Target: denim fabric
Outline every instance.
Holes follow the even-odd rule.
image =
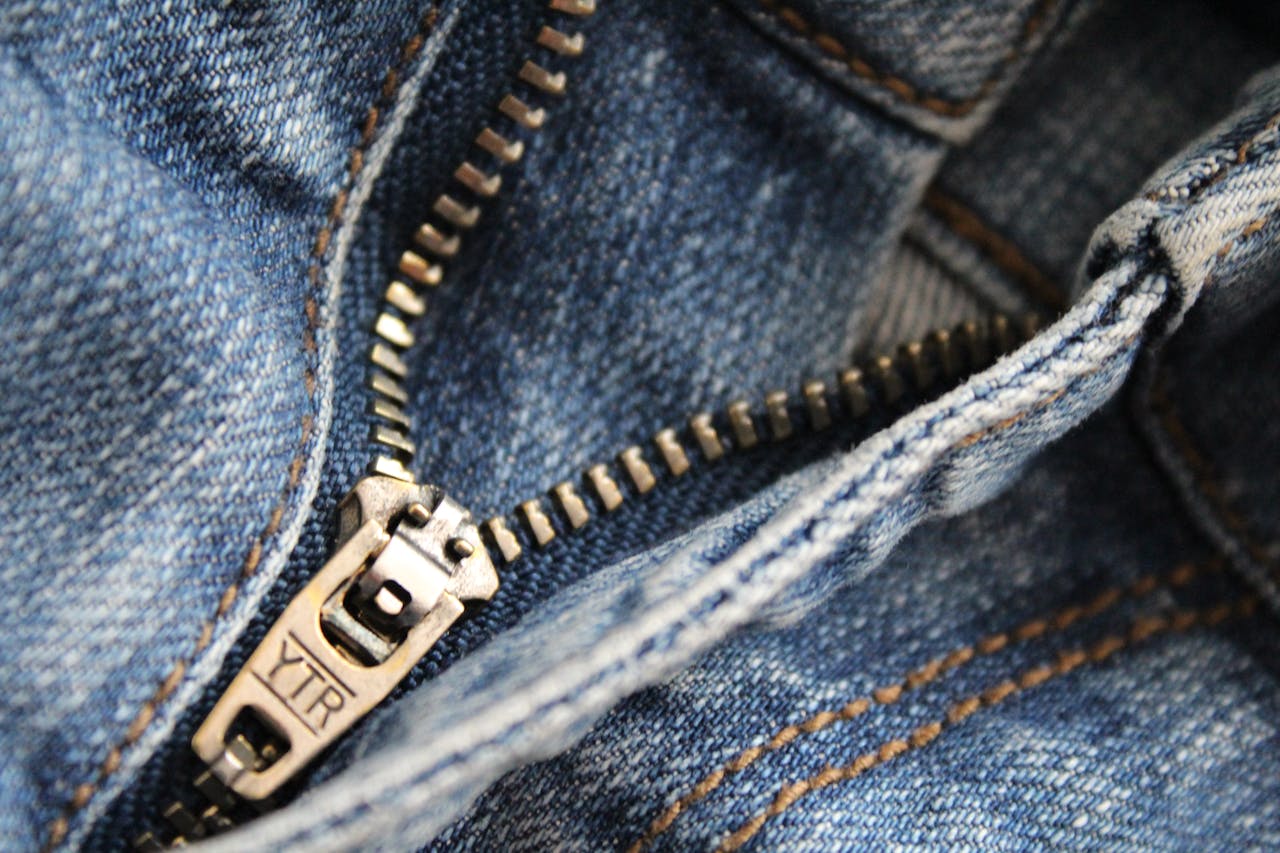
[[[467,818],[440,836],[438,849],[539,849],[629,846],[643,835],[665,806],[749,749],[765,744],[789,726],[803,727],[787,745],[762,754],[681,812],[648,849],[701,849],[764,812],[782,788],[881,749],[945,715],[955,702],[1127,630],[1136,619],[1239,596],[1239,584],[1210,571],[1182,587],[1166,581],[1183,560],[1203,560],[1205,547],[1179,520],[1179,510],[1149,464],[1133,479],[1110,476],[1143,455],[1131,428],[1113,405],[1111,413],[1052,450],[1002,497],[966,516],[928,522],[908,536],[877,570],[822,601],[804,619],[762,624],[739,634],[675,679],[626,700],[570,752],[506,777],[479,799]],[[860,849],[889,846],[1019,849],[1045,846],[1191,848],[1273,846],[1278,839],[1275,692],[1260,688],[1260,673],[1273,670],[1275,635],[1252,625],[1188,633],[1118,653],[1113,666],[1079,669],[983,710],[928,744],[856,777],[814,791],[769,821],[755,838],[755,849]],[[849,719],[821,718],[959,649],[1090,602],[1109,589],[1126,589],[1147,572],[1161,581],[1148,593],[1129,593],[1095,615],[980,655],[931,681]],[[562,806],[572,779],[575,820],[548,821]]]
[[[376,3],[335,19],[331,4],[215,9],[177,17],[162,3],[137,3],[126,8],[46,3],[11,6],[0,17],[4,128],[0,353],[0,478],[15,502],[0,523],[5,586],[22,606],[2,608],[6,688],[0,725],[5,742],[4,836],[16,847],[37,847],[78,786],[94,783],[117,747],[163,740],[163,725],[148,726],[150,702],[166,681],[200,668],[195,650],[222,649],[294,542],[319,480],[316,435],[327,423],[332,285],[307,282],[313,242],[345,173],[345,152],[359,137],[352,120],[365,95],[380,80],[386,55],[418,24],[414,10]],[[250,575],[235,602],[226,592],[241,575]],[[302,347],[310,297],[316,326]],[[201,634],[229,606],[212,641]]]
[[[0,829],[15,848],[116,849],[158,822],[160,809],[200,768],[187,746],[192,731],[275,617],[330,553],[334,507],[369,462],[366,357],[387,274],[527,56],[564,68],[570,86],[512,168],[415,328],[409,405],[421,474],[485,518],[698,411],[797,382],[956,319],[1034,306],[1051,322],[1030,342],[939,398],[878,411],[860,425],[698,469],[506,568],[498,596],[451,631],[393,695],[251,827],[208,843],[212,849],[618,846],[836,847],[869,845],[1268,846],[1279,842],[1274,618],[1251,597],[1275,604],[1270,286],[1277,272],[1276,78],[1273,42],[1247,5],[1173,4],[1159,17],[1115,3],[602,3],[594,17],[570,20],[538,0],[457,3],[198,8],[30,5],[0,13],[0,256],[0,469],[14,504],[0,526],[0,569],[19,606],[2,608]],[[765,752],[691,801],[687,794],[743,750],[864,694],[875,706]],[[875,687],[1000,631],[1007,641],[884,702]],[[588,50],[574,61],[534,52],[544,23],[583,31]],[[1035,455],[1111,401],[1134,372],[1124,398],[1034,463]],[[946,716],[964,697],[979,697],[962,720]]]
[[[1070,286],[1093,232],[1108,215],[1138,193],[1152,173],[1202,131],[1229,112],[1250,75],[1275,60],[1266,31],[1225,16],[1216,4],[1166,3],[1164,14],[1151,16],[1148,9],[1132,4],[1107,4],[1085,20],[1056,53],[1029,70],[987,129],[968,145],[954,150],[938,178],[939,189],[969,206],[1061,288]],[[930,232],[928,246],[940,243]]]
[[[829,594],[834,586],[873,569],[907,530],[931,512],[961,509],[964,502],[991,490],[1048,437],[1059,434],[1114,392],[1130,363],[1143,322],[1161,306],[1165,285],[1126,263],[1098,282],[1095,291],[1043,337],[958,390],[917,411],[842,457],[780,484],[726,518],[696,532],[671,555],[667,547],[604,570],[557,597],[518,628],[460,662],[445,675],[375,715],[354,742],[358,760],[346,771],[281,814],[266,818],[253,832],[227,838],[228,849],[271,849],[283,841],[341,847],[378,842],[403,846],[431,836],[501,771],[566,743],[622,695],[671,671],[747,620],[770,608],[793,615]],[[788,597],[786,587],[804,580]]]
[[[1051,0],[1003,0],[987,3],[957,3],[950,0],[929,0],[917,3],[834,0],[732,0],[753,23],[810,62],[817,70],[859,95],[922,128],[960,142],[983,124],[1003,93],[1044,43],[1092,4]]]
[[[547,126],[531,139],[520,181],[479,234],[420,328],[427,341],[411,411],[422,425],[422,474],[452,483],[451,489],[483,516],[502,510],[696,410],[772,387],[790,387],[805,375],[827,375],[850,359],[850,328],[861,317],[870,283],[890,249],[895,231],[941,157],[941,147],[834,93],[796,63],[781,61],[755,31],[719,6],[649,3],[600,13],[582,31],[596,48],[569,70],[571,92],[551,106]],[[429,148],[406,144],[390,169],[424,158]],[[396,212],[412,206],[402,187],[386,204]],[[403,230],[385,251],[384,264],[404,245]]]

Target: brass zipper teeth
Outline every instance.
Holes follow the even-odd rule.
[[[397,262],[396,273],[387,285],[373,329],[375,341],[368,353],[369,412],[373,417],[368,439],[380,449],[368,467],[370,473],[414,483],[411,465],[416,448],[411,438],[411,420],[404,408],[410,397],[403,383],[411,372],[403,354],[415,343],[410,323],[428,310],[426,292],[442,283],[445,265],[461,249],[463,233],[479,224],[483,202],[496,196],[502,186],[501,168],[521,160],[525,144],[486,125],[475,138],[473,154],[454,170],[451,183],[431,204],[433,219],[422,223],[414,235],[415,248],[404,251]],[[236,823],[232,815],[244,807],[259,813],[272,807],[269,800],[256,803],[241,799],[217,778],[212,768],[205,768],[193,782],[200,804],[196,807],[175,799],[162,813],[176,834],[166,843],[150,831],[134,839],[134,848],[143,851],[164,850],[228,830]],[[515,78],[522,91],[505,95],[496,109],[515,126],[534,131],[546,122],[547,110],[524,99],[563,95],[568,85],[564,72],[548,69],[539,58],[524,61]],[[543,25],[535,39],[549,60],[580,55],[584,47],[584,36]],[[572,18],[593,13],[594,0],[550,0],[549,9]],[[230,743],[227,753],[247,766],[264,760],[242,735]],[[583,524],[589,517],[585,504],[568,493],[560,493],[561,505],[571,512],[569,524]],[[555,535],[548,518],[539,514],[540,505],[528,506],[530,523],[540,536]],[[495,165],[490,172],[480,165],[488,161]]]
[[[431,218],[420,225],[413,235],[414,247],[401,253],[395,275],[386,288],[374,329],[376,342],[369,354],[370,413],[375,417],[368,438],[378,449],[368,471],[414,483],[411,467],[414,457],[410,419],[402,407],[409,401],[404,385],[410,369],[402,354],[415,343],[410,323],[428,310],[427,292],[441,283],[447,263],[461,250],[465,233],[480,223],[484,202],[495,197],[502,187],[502,167],[518,162],[524,154],[524,141],[486,125],[475,138],[471,154],[453,171],[449,185],[432,201]],[[566,73],[551,67],[558,58],[580,56],[584,46],[583,34],[544,24],[534,40],[544,55],[525,59],[515,76],[516,87],[501,98],[496,109],[515,132],[538,130],[548,119],[548,110],[536,101],[564,95],[569,83]],[[550,0],[548,8],[562,16],[565,22],[594,13],[595,0]]]
[[[560,536],[582,529],[595,517],[609,513],[689,473],[692,469],[748,452],[757,447],[795,441],[842,426],[853,426],[876,412],[890,413],[955,386],[960,380],[983,369],[1033,335],[1040,324],[1037,316],[1027,315],[1015,322],[1001,314],[983,322],[970,321],[951,329],[934,330],[922,340],[902,344],[893,355],[874,357],[864,364],[839,371],[832,382],[811,378],[801,382],[796,396],[782,390],[768,391],[757,404],[743,398],[728,403],[721,412],[701,411],[691,416],[683,428],[661,428],[646,445],[629,445],[611,461],[590,465],[578,479],[559,482],[545,494],[520,502],[511,514],[492,517],[481,525],[482,537],[495,564],[512,563],[529,550],[546,547]]]

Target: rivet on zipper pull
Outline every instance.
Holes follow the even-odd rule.
[[[193,749],[221,782],[241,797],[257,801],[270,795],[385,697],[463,612],[463,600],[489,600],[499,586],[496,571],[469,513],[437,489],[384,477],[369,477],[361,481],[339,507],[340,546],[313,580],[292,600],[194,735]]]

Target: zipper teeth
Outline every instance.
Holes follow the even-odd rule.
[[[505,118],[499,127],[512,126],[512,137],[486,125],[476,137],[469,156],[453,171],[449,185],[431,205],[431,219],[421,224],[414,234],[415,247],[399,256],[396,273],[387,285],[373,330],[376,339],[368,354],[369,413],[375,417],[368,438],[381,449],[369,466],[370,473],[393,477],[411,483],[415,480],[409,467],[416,451],[410,436],[411,420],[404,408],[410,398],[404,384],[410,370],[402,354],[415,343],[410,323],[427,311],[426,292],[442,283],[445,263],[460,251],[463,233],[479,223],[482,203],[498,194],[502,183],[501,169],[522,159],[525,143],[513,134],[542,127],[547,118],[546,109],[535,104],[539,98],[564,95],[568,77],[532,59],[525,59],[516,75],[521,94],[510,92],[501,99],[496,110]],[[225,831],[237,823],[231,814],[242,806],[261,812],[273,807],[271,800],[255,803],[239,799],[206,767],[192,783],[200,805],[193,808],[178,799],[163,809],[163,818],[177,834],[167,843],[147,831],[133,841],[135,851],[159,851]],[[542,25],[534,41],[542,49],[540,59],[579,56],[585,44],[582,34]],[[548,9],[570,19],[590,16],[595,10],[595,0],[549,0]]]
[[[530,549],[546,547],[559,536],[579,529],[589,521],[688,473],[696,466],[714,463],[765,444],[776,444],[862,421],[877,412],[894,411],[919,403],[923,395],[940,392],[984,368],[1034,335],[1040,319],[1031,313],[1014,320],[999,313],[984,322],[969,321],[950,329],[937,329],[921,340],[902,344],[893,355],[883,355],[838,372],[833,383],[813,378],[801,382],[796,397],[783,390],[768,391],[755,404],[743,398],[732,401],[719,412],[701,411],[691,416],[683,427],[667,427],[654,434],[647,447],[632,444],[610,461],[590,465],[580,474],[581,492],[572,480],[560,481],[545,494],[520,502],[510,514],[493,516],[481,525],[482,537],[495,564],[512,563]]]
[[[476,137],[467,158],[454,171],[447,187],[431,204],[431,218],[421,224],[413,235],[414,247],[401,253],[394,276],[387,285],[374,326],[375,343],[369,352],[368,386],[371,393],[369,412],[375,418],[368,437],[379,449],[368,469],[369,473],[415,482],[411,467],[416,449],[411,437],[411,420],[404,408],[410,398],[404,384],[410,370],[402,354],[415,344],[410,324],[427,310],[426,293],[442,283],[445,266],[460,250],[464,233],[479,224],[483,203],[499,194],[503,167],[518,162],[524,154],[524,143],[517,134],[540,129],[547,119],[547,108],[538,105],[539,100],[564,95],[568,84],[566,73],[527,58],[516,73],[517,88],[501,98],[496,109],[501,116],[500,131],[486,125]],[[544,24],[535,38],[540,60],[577,57],[585,47],[583,35]],[[595,0],[550,0],[547,7],[567,19],[587,17],[595,11]]]
[[[999,313],[983,323],[968,321],[951,330],[937,329],[923,339],[902,344],[893,355],[883,355],[838,372],[832,385],[818,378],[801,382],[796,398],[781,390],[767,392],[756,406],[744,399],[733,400],[719,412],[702,411],[692,415],[682,429],[667,427],[654,434],[649,449],[636,444],[623,449],[613,462],[590,465],[582,474],[583,495],[571,481],[560,481],[544,495],[521,502],[510,516],[494,516],[481,525],[482,539],[494,564],[515,562],[527,550],[545,547],[560,536],[586,526],[595,515],[611,512],[696,468],[769,444],[773,445],[865,421],[876,413],[889,413],[913,406],[985,367],[1032,336],[1040,325],[1037,315],[1028,314],[1015,321]],[[163,809],[163,818],[179,833],[171,843],[180,844],[231,829],[235,822],[233,814],[242,804],[260,812],[272,809],[272,802],[251,803],[239,800],[207,767],[195,778],[193,787],[206,804],[194,811],[180,799]],[[148,831],[134,840],[135,850],[160,851],[169,846]],[[253,760],[253,746],[242,744],[242,761]],[[383,394],[373,404],[388,404]]]

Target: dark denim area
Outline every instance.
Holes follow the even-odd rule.
[[[1135,193],[1151,199],[1100,232],[1090,275],[1132,260],[1200,302],[1170,343],[1162,390],[1183,413],[1184,427],[1156,409],[1162,432],[1151,439],[1149,383],[1139,380],[1128,399],[1053,450],[996,501],[967,515],[918,528],[871,574],[834,597],[804,596],[813,609],[802,617],[786,605],[671,681],[630,698],[565,754],[510,775],[475,802],[469,817],[439,837],[440,847],[537,849],[605,838],[610,846],[851,849],[883,845],[1211,848],[1275,845],[1280,831],[1273,780],[1277,743],[1273,623],[1262,609],[1268,587],[1243,569],[1250,561],[1272,568],[1273,477],[1260,474],[1277,445],[1268,384],[1274,339],[1270,292],[1275,270],[1272,82],[1262,77],[1239,98],[1250,102],[1148,182],[1154,164],[1237,103],[1234,91],[1264,56],[1253,33],[1191,5],[1156,27],[1140,13],[1113,8],[1086,22],[1056,57],[1034,70],[987,132],[945,166],[940,187],[970,200],[972,220],[1006,232],[980,246],[998,266],[1012,246],[1045,263],[1063,292],[1097,218]],[[570,789],[581,803],[575,820],[552,822],[543,817]],[[959,649],[974,656],[939,675],[926,667]],[[973,501],[991,457],[974,466],[961,500]],[[878,700],[876,689],[911,683],[920,684]],[[1222,552],[1236,556],[1237,575],[1223,571]],[[950,206],[929,215],[957,227]],[[1017,281],[1026,269],[1010,264],[999,273]],[[1003,637],[1000,646],[973,654],[989,637]],[[1082,73],[1108,85],[1075,87]],[[847,711],[856,697],[869,697],[867,710]],[[977,708],[953,723],[955,707]]]
[[[1061,290],[1069,287],[1094,230],[1110,213],[1139,191],[1152,172],[1197,134],[1230,111],[1249,77],[1276,60],[1276,49],[1266,29],[1226,14],[1218,5],[1193,2],[1163,3],[1161,15],[1135,4],[1104,3],[1050,56],[1030,69],[985,130],[968,145],[953,150],[939,176],[937,190],[967,206],[994,231],[1002,235]]]
[[[581,26],[591,48],[581,59],[559,62],[570,77],[567,97],[546,101],[547,125],[535,133],[497,124],[527,146],[521,163],[503,173],[508,185],[467,240],[415,330],[424,343],[412,352],[411,403],[422,479],[443,484],[481,518],[510,508],[668,425],[681,425],[688,414],[846,365],[868,287],[942,152],[940,145],[814,80],[804,65],[784,58],[739,16],[713,5],[677,9],[649,5],[602,12]],[[485,125],[547,14],[533,5],[517,16],[470,5],[458,20],[366,207],[346,265],[348,282],[337,319],[339,337],[352,342],[336,358],[334,418],[316,507],[281,581],[200,701],[176,723],[175,736],[114,813],[102,839],[144,822],[171,777],[192,772],[185,740],[273,617],[325,557],[332,537],[332,509],[368,463],[365,348],[384,280],[425,213],[423,201],[468,153],[466,143]],[[440,642],[409,683],[430,677],[574,579],[673,537],[849,436],[795,452],[786,452],[676,488],[599,522],[595,531],[524,559],[507,573],[499,598]]]
[[[511,188],[449,273],[421,326],[410,409],[419,428],[423,478],[445,483],[482,517],[504,510],[669,425],[680,426],[690,413],[775,387],[794,388],[805,375],[829,375],[848,361],[867,289],[940,155],[939,146],[819,83],[800,64],[782,59],[739,17],[715,5],[652,4],[601,11],[583,31],[593,47],[566,68],[570,89],[566,98],[550,104],[547,125],[533,136]],[[416,179],[388,190],[385,213],[393,223],[420,204]],[[388,174],[409,176],[432,149],[412,139],[397,152]],[[394,258],[405,238],[400,228],[388,230],[387,258]]]

